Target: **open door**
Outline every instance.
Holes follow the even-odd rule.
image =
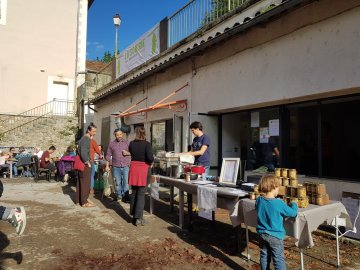
[[[183,147],[182,143],[183,139],[182,133],[183,135],[183,117],[175,114],[173,116],[173,136],[174,148],[174,152],[177,153],[183,152]]]
[[[189,122],[187,127],[188,129],[192,122],[197,121],[201,122],[203,126],[203,132],[209,136],[211,141],[210,150],[210,157],[211,161],[210,174],[213,175],[219,175],[219,159],[221,158],[219,155],[219,115],[213,115],[202,113],[189,112]],[[194,137],[189,129],[188,144],[191,144]]]
[[[102,118],[101,133],[101,145],[102,143],[104,153],[108,152],[107,151],[108,146],[110,142],[110,128],[111,128],[110,124],[111,120],[109,115],[108,117],[106,117]]]

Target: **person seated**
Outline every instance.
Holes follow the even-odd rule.
[[[19,161],[20,159],[25,158],[31,158],[32,155],[27,151],[26,150],[24,146],[20,146],[19,149],[19,153],[14,157],[18,160],[17,161],[16,167],[21,167],[23,168],[23,172],[22,175],[26,177],[31,177],[33,176],[30,169],[31,163],[24,165],[20,164]]]
[[[16,158],[15,147],[10,147],[9,150],[9,155],[8,160],[12,160],[13,161],[12,166],[12,171],[13,177],[17,177],[18,175],[17,165]]]
[[[53,146],[50,146],[48,150],[44,151],[40,161],[40,168],[42,168],[50,170],[55,176],[56,181],[57,179],[57,169],[51,156],[55,151],[56,149],[56,147],[52,145]]]
[[[36,155],[38,159],[39,160],[40,160],[43,153],[43,151],[39,148],[41,147],[35,147],[34,150],[33,156],[35,156]]]
[[[73,147],[74,146],[68,146],[63,156],[68,156],[75,157],[76,155],[76,153]]]
[[[73,163],[75,159],[76,153],[73,146],[68,146],[64,154],[61,158],[59,162],[57,163],[58,175],[63,178],[63,182],[67,182],[69,179],[70,175],[73,170]]]
[[[0,174],[1,172],[4,176],[4,178],[6,174],[9,170],[9,164],[6,164],[6,161],[9,157],[5,151],[2,151],[0,155]]]

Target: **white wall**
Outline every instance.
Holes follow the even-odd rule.
[[[329,92],[352,88],[360,88],[360,31],[359,27],[360,7],[332,18],[304,28],[265,44],[243,51],[228,58],[222,59],[214,64],[197,69],[197,74],[193,81],[192,98],[192,104],[202,111],[210,111],[227,110],[231,108],[238,108],[249,105],[275,101],[288,102],[299,97],[317,94],[325,94]],[[221,53],[222,49],[217,49],[212,53]],[[211,53],[207,57],[211,59]],[[206,95],[206,102],[203,101]]]
[[[19,113],[44,103],[47,101],[48,87],[48,77],[54,77],[58,80],[74,80],[75,71],[76,49],[77,21],[77,13],[78,1],[70,0],[55,1],[41,0],[28,1],[16,0],[7,1],[7,12],[6,25],[0,25],[0,42],[1,46],[0,55],[0,96],[7,96],[7,102],[1,105],[0,113]],[[86,22],[83,26],[86,33]],[[72,92],[74,89],[74,84],[72,84]]]
[[[302,100],[310,100],[315,98],[354,93],[360,93],[360,32],[359,28],[360,8],[354,8],[328,19],[310,25],[295,31],[290,31],[276,39],[253,47],[249,46],[262,38],[262,34],[272,31],[269,25],[249,31],[249,33],[227,40],[223,43],[207,50],[193,58],[194,64],[189,60],[185,60],[166,70],[125,89],[114,95],[96,103],[97,113],[94,118],[101,119],[115,111],[124,110],[147,96],[148,100],[135,108],[139,109],[152,105],[184,84],[189,83],[188,87],[169,100],[188,99],[186,112],[228,112],[251,108],[260,108],[266,105],[284,104]],[[224,121],[223,132],[223,156],[227,155],[226,151],[231,151],[232,146],[239,144],[239,140],[235,139],[239,134],[239,130],[231,124],[232,116],[226,116]],[[128,124],[156,121],[172,118],[172,110],[161,109],[125,118]],[[348,188],[355,189],[359,184],[346,182],[347,185],[329,184],[329,191],[332,197],[338,199],[341,192]],[[280,20],[272,22],[271,27],[285,28],[284,23],[305,20],[300,16],[307,13],[306,8],[301,10],[301,14],[289,15],[289,19]],[[188,135],[187,123],[184,123],[184,134]],[[238,48],[246,44],[247,49],[243,50]],[[184,146],[188,139],[184,136]],[[191,71],[194,65],[197,70]]]

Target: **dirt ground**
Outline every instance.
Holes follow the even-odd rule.
[[[193,231],[181,230],[178,226],[177,206],[171,214],[169,206],[169,194],[167,188],[161,188],[161,200],[156,202],[154,215],[148,214],[149,203],[147,199],[145,219],[149,222],[146,226],[134,227],[129,216],[129,205],[122,202],[114,202],[109,198],[102,199],[98,196],[91,197],[91,201],[98,206],[93,208],[84,208],[74,205],[73,200],[75,189],[73,185],[65,183],[41,181],[35,184],[31,178],[18,179],[4,179],[5,190],[1,201],[1,205],[24,205],[27,212],[27,226],[23,236],[17,236],[13,227],[5,222],[0,222],[0,269],[56,269],[60,270],[77,269],[191,269],[260,269],[258,264],[259,256],[256,233],[250,233],[250,245],[251,261],[246,261],[243,256],[245,248],[245,236],[243,228],[239,231],[232,228],[226,211],[217,211],[215,224],[195,216]],[[321,233],[314,233],[315,247],[305,251],[305,269],[335,269],[336,257],[336,245],[334,237]],[[341,255],[341,263],[344,269],[360,269],[360,244],[352,241],[342,241],[340,245]],[[292,239],[285,239],[287,269],[300,269],[300,257]],[[239,232],[239,249],[237,245],[236,232]]]

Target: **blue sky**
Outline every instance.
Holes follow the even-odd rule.
[[[143,34],[152,28],[156,24],[166,17],[171,15],[190,1],[188,0],[95,0],[89,11],[88,16],[87,49],[87,59],[94,60],[97,56],[101,59],[106,51],[114,52],[115,46],[115,27],[113,23],[113,17],[116,13],[120,14],[121,20],[121,24],[118,31],[118,43],[119,51],[122,51]]]

